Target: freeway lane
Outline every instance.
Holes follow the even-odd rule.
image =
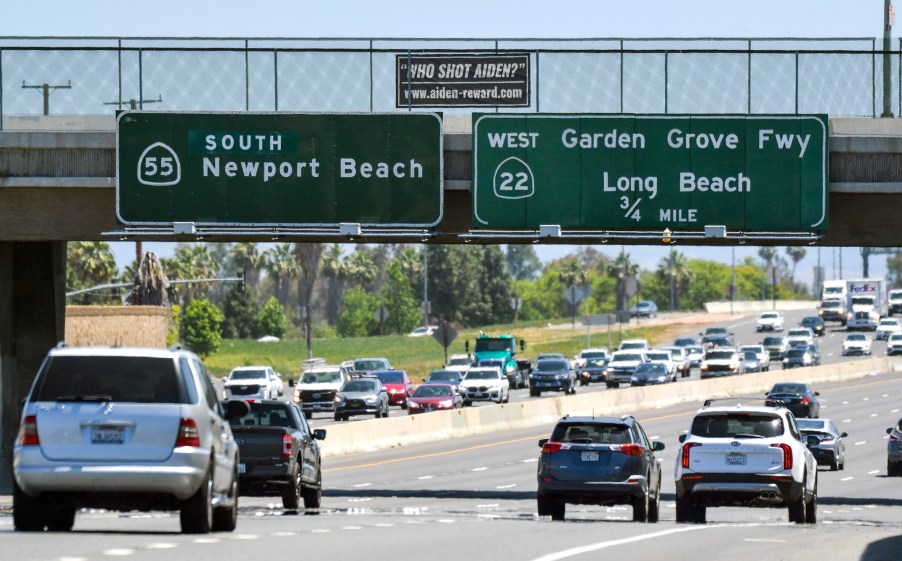
[[[561,523],[535,517],[535,462],[539,452],[536,443],[551,427],[527,429],[325,460],[323,509],[319,515],[285,516],[275,498],[243,498],[236,533],[188,536],[178,534],[178,516],[168,513],[137,514],[79,513],[73,533],[34,535],[12,533],[10,515],[0,515],[0,545],[4,558],[54,561],[109,558],[156,559],[162,554],[173,560],[200,560],[243,557],[375,560],[427,556],[437,561],[504,556],[509,560],[598,559],[599,555],[639,561],[667,559],[746,560],[775,559],[880,560],[897,558],[902,546],[898,529],[902,519],[902,480],[885,478],[885,429],[901,417],[902,376],[877,375],[819,386],[824,404],[823,412],[849,433],[846,471],[819,471],[819,523],[812,528],[788,524],[785,509],[710,508],[707,526],[675,524],[673,502],[673,463],[679,436],[686,428],[697,405],[682,405],[638,414],[649,434],[668,446],[661,454],[664,474],[662,521],[656,525],[631,523],[628,507],[568,506],[568,521]],[[896,548],[892,556],[880,556],[881,548]]]

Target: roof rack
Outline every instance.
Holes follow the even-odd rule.
[[[732,401],[737,403],[737,405],[742,405],[742,401],[764,401],[764,406],[777,407],[785,407],[785,403],[781,400],[767,397],[763,398],[755,396],[738,396],[734,397],[709,399],[704,402],[703,408],[708,408],[715,402]],[[768,405],[767,402],[771,402],[772,405]]]

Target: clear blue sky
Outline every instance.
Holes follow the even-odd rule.
[[[120,0],[45,0],[41,2],[6,2],[0,22],[0,36],[296,37],[444,37],[493,38],[686,37],[883,37],[883,0],[646,0],[641,2],[600,0],[519,1],[464,0],[441,4],[419,1],[326,0],[322,1],[276,0],[157,0],[150,2],[131,2]],[[646,268],[653,268],[667,251],[663,246],[633,247],[626,250]],[[677,247],[690,256],[730,262],[730,248]],[[846,278],[861,275],[861,260],[855,247],[843,250],[843,273]],[[799,267],[799,280],[811,280],[817,252],[813,247]],[[541,259],[548,260],[573,251],[571,246],[536,246]],[[114,250],[121,265],[133,258],[133,244],[116,244]],[[829,279],[834,269],[833,249],[823,248],[821,256]],[[871,258],[871,275],[885,275],[885,257]],[[737,258],[756,254],[758,248],[742,247],[736,249]],[[172,248],[148,243],[146,247],[168,255]],[[619,247],[600,248],[609,255],[619,251]]]

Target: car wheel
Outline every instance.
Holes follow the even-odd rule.
[[[798,524],[804,524],[807,517],[807,504],[805,498],[804,489],[797,499],[788,505],[788,513],[789,521]]]
[[[815,524],[817,521],[817,480],[815,480],[814,488],[811,496],[806,508],[805,519],[806,524]]]
[[[552,502],[552,506],[551,517],[553,521],[565,521],[565,516],[566,506],[564,500],[557,499]]]
[[[606,387],[609,389],[613,388],[613,383],[609,382],[606,382]]]
[[[312,412],[310,411],[305,411],[303,412],[305,419],[307,419],[308,420],[312,418]]]
[[[529,392],[529,396],[532,397],[538,397],[540,394],[541,393],[533,389],[530,389]]]
[[[208,472],[196,493],[188,499],[182,502],[180,512],[180,523],[182,532],[189,534],[201,534],[210,533],[212,526],[213,511],[212,502],[212,475]]]
[[[45,514],[48,531],[55,532],[69,532],[73,529],[76,513],[74,505],[61,504],[63,505],[49,505]]]
[[[233,471],[232,480],[229,491],[230,506],[215,509],[213,513],[212,530],[218,532],[229,532],[234,531],[237,525],[238,505],[239,493],[238,488],[238,476],[237,471]]]
[[[561,500],[552,496],[541,494],[537,496],[537,508],[539,516],[550,516],[554,520],[563,521],[565,517],[565,503]]]
[[[472,406],[472,401],[470,400],[464,400],[463,402],[463,406],[465,407],[469,407]]]
[[[648,492],[639,497],[634,497],[631,499],[631,503],[633,511],[633,521],[638,522],[648,522],[649,500]]]
[[[838,471],[839,469],[839,462],[835,459],[834,459],[830,461],[829,467],[830,471]]]
[[[898,477],[902,471],[900,468],[899,464],[888,460],[887,465],[887,477]]]
[[[16,531],[31,532],[36,532],[43,531],[46,525],[45,518],[45,510],[43,501],[29,496],[24,493],[14,481],[13,498],[13,515],[14,527]]]
[[[301,484],[300,466],[298,466],[298,470],[290,482],[282,488],[282,500],[283,508],[291,514],[296,514],[299,508],[302,489]]]
[[[321,498],[322,492],[321,486],[316,488],[310,487],[306,487],[302,489],[302,493],[305,509],[319,509],[321,505]]]
[[[649,504],[648,513],[648,522],[652,523],[656,523],[659,521],[660,509],[660,483],[653,500],[650,500]]]
[[[680,523],[705,523],[705,507],[696,507],[683,498],[682,501],[678,495],[676,498],[676,521]]]

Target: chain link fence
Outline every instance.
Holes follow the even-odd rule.
[[[530,112],[724,114],[775,114],[818,113],[849,117],[876,117],[902,114],[902,94],[900,90],[902,38],[888,50],[874,38],[826,39],[634,39],[536,40],[418,39],[266,39],[0,38],[0,131],[9,118],[44,115],[112,116],[117,109],[194,111],[387,112],[408,110],[396,107],[396,56],[411,53],[528,53],[530,60],[530,106],[516,109],[496,108],[505,112]],[[478,110],[435,107],[446,114],[464,116]]]

